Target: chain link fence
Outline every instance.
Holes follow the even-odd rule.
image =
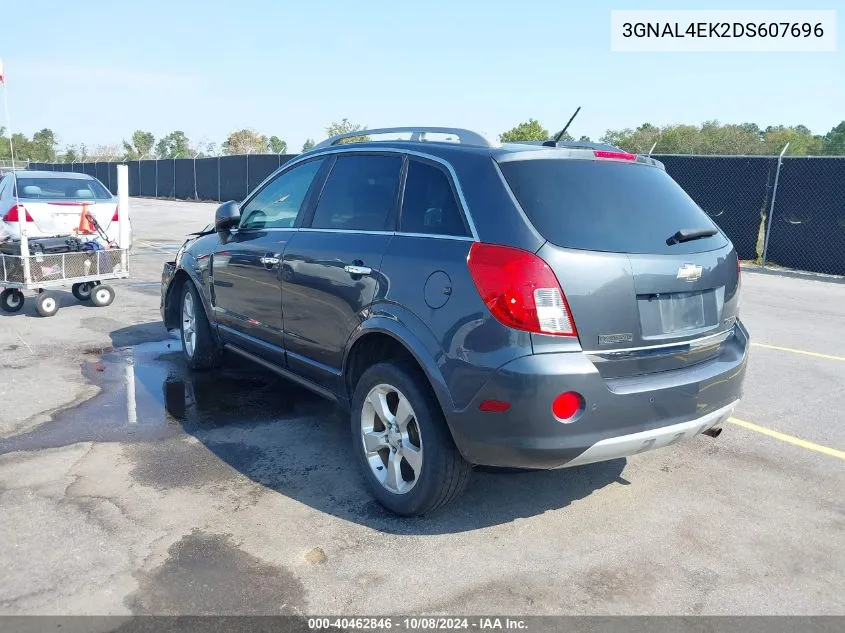
[[[806,157],[686,155],[654,155],[663,162],[668,172],[725,232],[735,245],[742,260],[799,270],[845,276],[845,156]],[[253,154],[207,158],[128,161],[130,196],[208,201],[243,200],[262,180],[295,155]],[[84,172],[96,177],[114,193],[117,186],[116,162],[29,164],[30,169]]]

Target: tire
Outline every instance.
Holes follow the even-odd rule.
[[[465,488],[472,468],[463,458],[454,443],[438,402],[427,388],[427,378],[410,362],[382,362],[367,369],[357,383],[352,401],[351,424],[354,454],[371,493],[384,508],[400,516],[416,516],[429,513],[455,500]],[[377,413],[371,402],[377,402],[381,413]],[[400,408],[411,415],[398,415]],[[391,418],[388,426],[381,417]]]
[[[221,359],[221,353],[213,334],[201,300],[193,282],[186,281],[183,287],[180,300],[180,335],[184,357],[191,369],[202,370],[210,369],[220,365]]]
[[[114,301],[115,295],[114,289],[108,285],[103,284],[95,286],[91,291],[90,299],[93,304],[98,307],[105,307],[109,305]]]
[[[19,290],[15,288],[9,288],[3,290],[0,294],[0,307],[4,312],[14,313],[20,311],[23,307],[25,301],[23,293]]]
[[[91,300],[92,289],[100,283],[98,282],[85,282],[83,283],[77,283],[72,285],[72,293],[77,300],[81,302],[86,302]]]
[[[58,311],[60,306],[57,296],[48,292],[40,292],[36,299],[36,310],[41,317],[53,317]]]

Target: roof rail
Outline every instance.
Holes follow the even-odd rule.
[[[403,133],[411,133],[410,142],[426,142],[425,135],[429,133],[448,134],[457,137],[458,144],[486,147],[500,147],[499,143],[488,138],[483,134],[462,128],[440,127],[427,127],[411,126],[409,127],[399,127],[372,129],[366,129],[335,135],[317,144],[313,149],[318,149],[332,146],[337,144],[343,139],[382,134]]]

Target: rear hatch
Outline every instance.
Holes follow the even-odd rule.
[[[68,235],[73,233],[79,228],[82,211],[86,207],[104,230],[108,228],[117,208],[117,202],[108,190],[96,180],[55,177],[30,177],[20,174],[17,178],[19,201],[25,208],[40,233],[47,235]]]
[[[714,358],[731,335],[738,310],[739,267],[735,250],[723,233],[656,161],[643,157],[586,150],[565,152],[567,158],[557,158],[549,151],[511,154],[498,160],[503,175],[532,224],[548,242],[537,252],[555,272],[567,299],[582,347],[606,378],[678,369]]]

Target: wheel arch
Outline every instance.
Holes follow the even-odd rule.
[[[178,329],[180,325],[181,296],[186,282],[193,283],[199,295],[213,335],[219,343],[219,338],[214,317],[214,313],[207,294],[200,279],[186,267],[180,266],[176,271],[168,286],[165,295],[164,324],[168,331]]]
[[[426,378],[433,394],[445,413],[454,409],[453,401],[447,385],[434,357],[422,340],[401,322],[385,316],[377,316],[366,321],[355,331],[348,342],[343,364],[344,384],[348,400],[351,401],[357,379],[370,366],[381,360],[404,356],[415,363]]]

